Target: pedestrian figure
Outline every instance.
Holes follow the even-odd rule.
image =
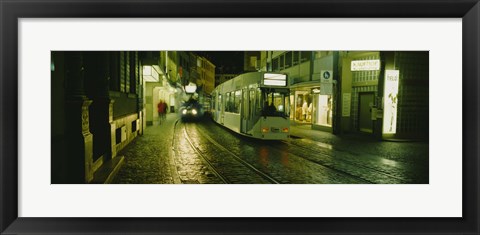
[[[162,122],[165,110],[166,105],[163,100],[160,100],[160,101],[157,106],[158,115],[159,121],[159,126]]]
[[[166,116],[168,108],[168,104],[164,102],[162,116],[162,120],[165,120],[166,118]]]

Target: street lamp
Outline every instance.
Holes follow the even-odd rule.
[[[143,66],[143,77],[145,81],[150,82],[158,82],[159,80],[159,73],[155,66],[148,65],[144,65],[146,66]]]
[[[195,93],[197,88],[196,84],[191,82],[186,86],[185,87],[185,92],[188,93]]]

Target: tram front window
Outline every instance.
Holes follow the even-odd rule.
[[[264,116],[272,116],[287,117],[289,116],[288,109],[289,96],[287,90],[283,91],[273,90],[264,90],[262,96],[264,102],[263,103],[262,111]]]

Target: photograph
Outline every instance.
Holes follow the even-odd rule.
[[[429,184],[429,51],[370,51],[267,50],[263,51],[51,51],[51,184]]]
[[[0,173],[0,234],[282,234],[286,235],[381,234],[452,234],[480,235],[479,179],[480,25],[480,0],[355,0],[271,0],[265,1],[209,0],[102,0],[0,0]]]

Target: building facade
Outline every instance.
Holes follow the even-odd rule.
[[[279,72],[288,74],[291,91],[290,101],[291,107],[290,119],[297,123],[311,125],[313,129],[339,134],[352,132],[363,133],[383,139],[428,139],[428,52],[412,52],[346,51],[263,51],[261,55],[261,70]]]
[[[202,88],[200,93],[211,92],[214,86],[214,65],[203,57],[197,69],[197,56],[190,52],[153,51],[71,52],[56,51],[51,54],[52,62],[51,80],[52,100],[52,183],[107,183],[111,181],[123,162],[124,157],[116,154],[142,133],[147,126],[159,123],[157,106],[161,99],[168,104],[168,112],[175,112],[185,99],[185,86],[192,82]]]
[[[341,111],[339,119],[341,126],[340,132],[350,132],[354,131],[371,134],[384,139],[428,139],[429,117],[429,51],[372,52],[360,51],[354,52],[341,52],[339,59],[340,83],[339,89],[342,97],[338,97],[338,106]]]
[[[142,87],[141,79],[142,73],[138,52],[59,52],[53,51],[51,55],[52,63],[51,79],[52,97],[52,133],[51,137],[52,143],[52,183],[108,183],[123,162],[123,157],[116,154],[143,131],[142,122],[142,113],[143,105],[140,99]]]
[[[215,74],[215,87],[239,75],[237,74]]]

